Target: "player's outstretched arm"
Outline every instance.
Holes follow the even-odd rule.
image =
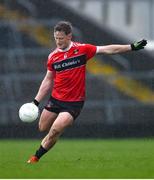
[[[146,47],[147,41],[148,40],[144,40],[144,39],[142,40],[131,44],[125,45],[116,44],[114,45],[98,46],[97,47],[97,53],[112,54],[122,53],[134,50],[136,50],[134,51],[144,49],[145,45]]]

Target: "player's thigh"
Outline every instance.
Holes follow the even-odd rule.
[[[39,127],[40,131],[42,131],[49,130],[56,118],[57,118],[58,114],[57,114],[53,112],[47,111],[49,110],[44,109],[41,114],[39,122]]]
[[[61,133],[62,133],[65,128],[72,125],[74,121],[74,119],[70,113],[68,112],[63,112],[59,113],[59,114],[53,124],[49,132],[50,134],[50,131],[54,130],[53,129]]]

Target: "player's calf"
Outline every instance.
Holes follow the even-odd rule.
[[[61,134],[61,132],[54,128],[51,128],[48,134],[44,139],[42,142],[42,146],[45,148],[49,150],[51,148],[52,148]]]

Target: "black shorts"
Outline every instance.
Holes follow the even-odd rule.
[[[53,112],[57,114],[59,114],[61,112],[69,112],[73,117],[75,119],[78,117],[83,107],[84,103],[84,101],[72,102],[67,102],[58,100],[52,97],[51,96],[47,103],[45,107],[45,109],[51,112]]]

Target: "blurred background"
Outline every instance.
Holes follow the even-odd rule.
[[[63,137],[96,137],[100,138],[115,137],[150,137],[154,136],[154,20],[154,0],[70,0],[16,0],[12,1],[8,0],[1,0],[0,3],[0,117],[0,138],[38,138],[43,135],[38,132],[37,122],[29,124],[21,122],[18,116],[19,107],[24,103],[32,101],[46,72],[46,64],[48,55],[55,47],[53,36],[53,27],[59,20],[66,20],[71,22],[74,27],[74,41],[78,41],[86,43],[91,43],[95,45],[120,44],[127,44],[144,38],[148,40],[148,45],[146,49],[138,52],[132,52],[123,54],[106,56],[107,55],[98,55],[90,61],[87,67],[87,100],[84,108],[81,114],[75,122],[75,124],[64,133]],[[45,101],[41,103],[41,111],[44,105]]]

